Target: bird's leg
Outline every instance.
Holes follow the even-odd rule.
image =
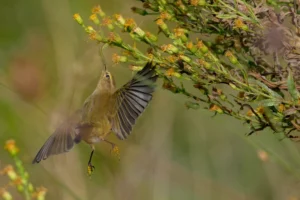
[[[110,154],[113,154],[118,157],[119,161],[120,159],[120,153],[119,149],[117,145],[105,139],[102,140],[104,141],[111,145],[112,147],[110,152],[112,153]]]
[[[91,145],[92,149],[88,163],[88,175],[92,175],[91,174],[95,168],[92,164],[92,160],[93,154],[95,149],[93,145]]]

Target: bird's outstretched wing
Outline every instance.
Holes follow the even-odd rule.
[[[155,72],[155,68],[150,61],[148,62],[141,71],[137,72],[137,74],[127,83],[121,88],[114,93],[112,97],[112,105],[110,113],[112,113],[111,120],[112,127],[112,131],[117,135],[119,139],[126,139],[130,133],[132,129],[132,127],[135,123],[137,119],[142,113],[150,102],[152,98],[152,94],[154,91],[155,86],[154,85],[158,76],[157,76]]]
[[[81,113],[81,111],[79,110],[59,126],[54,132],[47,140],[41,148],[34,159],[32,163],[38,163],[42,160],[46,160],[49,156],[59,154],[66,152],[68,152],[74,145],[74,141],[76,144],[76,140],[75,138],[76,134],[75,129],[76,131],[76,125],[80,119]]]

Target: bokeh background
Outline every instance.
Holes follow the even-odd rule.
[[[161,88],[161,81],[150,106],[138,121],[129,139],[125,141],[120,141],[112,134],[109,139],[116,143],[121,151],[121,161],[110,154],[110,145],[99,143],[94,158],[95,171],[91,178],[86,175],[86,167],[91,148],[84,143],[78,144],[70,153],[52,157],[37,165],[32,165],[31,162],[38,150],[62,119],[80,106],[88,95],[93,91],[102,68],[97,45],[89,39],[82,29],[72,18],[73,13],[80,13],[84,19],[88,19],[92,6],[99,4],[108,15],[119,13],[126,17],[133,17],[140,27],[153,32],[157,32],[152,18],[142,17],[132,14],[130,7],[141,4],[134,0],[79,0],[75,1],[59,0],[0,1],[0,145],[4,146],[6,140],[14,138],[21,150],[20,155],[34,185],[41,185],[48,189],[47,199],[106,199],[154,200],[210,199],[247,200],[280,199],[295,200],[300,199],[300,162],[299,143],[283,140],[269,131],[264,131],[249,137],[244,136],[249,132],[248,127],[235,119],[220,115],[213,117],[213,113],[204,109],[188,110],[183,106],[187,98],[169,92]],[[111,58],[113,53],[121,51],[113,48],[107,48],[104,53],[110,70],[115,76],[119,87],[133,76],[127,65],[112,65]],[[1,146],[0,151],[0,168],[13,163],[11,159]],[[9,181],[5,177],[0,175],[0,188]],[[10,191],[19,199],[23,199],[12,187]]]

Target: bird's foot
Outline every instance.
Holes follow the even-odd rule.
[[[109,141],[105,139],[102,140],[104,141],[111,145],[112,147],[110,153],[118,158],[119,161],[120,159],[120,151],[118,146],[112,142]]]
[[[118,146],[114,144],[112,144],[112,147],[110,153],[118,158],[119,161],[120,159],[120,151]]]
[[[87,172],[90,177],[95,168],[92,164],[91,162],[88,163]]]

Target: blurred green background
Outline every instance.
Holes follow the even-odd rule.
[[[272,132],[264,131],[249,137],[244,136],[250,130],[239,121],[223,116],[212,117],[213,113],[206,110],[187,110],[184,106],[186,98],[179,95],[175,95],[159,87],[150,106],[138,121],[129,139],[121,142],[113,135],[109,136],[121,149],[121,161],[110,155],[110,145],[99,143],[94,158],[95,172],[90,179],[85,173],[90,150],[88,145],[81,143],[69,153],[52,157],[37,165],[32,165],[31,162],[38,150],[62,119],[81,105],[86,97],[93,91],[102,68],[97,45],[89,39],[82,29],[72,18],[73,13],[79,13],[87,22],[92,6],[99,4],[108,15],[119,13],[126,17],[133,17],[140,27],[155,33],[157,30],[151,19],[132,14],[130,7],[142,5],[137,1],[105,0],[80,0],[76,1],[56,0],[0,1],[0,84],[0,143],[3,147],[6,140],[14,138],[21,150],[20,155],[34,185],[42,185],[48,189],[47,199],[123,199],[144,199],[166,200],[199,199],[279,199],[295,200],[300,198],[300,164],[299,143],[286,140],[281,141]],[[106,60],[117,81],[119,87],[131,78],[132,74],[126,65],[112,65],[111,60],[112,54],[121,51],[108,47],[105,51]],[[1,147],[0,152],[0,169],[13,161]],[[5,177],[0,175],[0,188],[9,181]],[[17,199],[23,199],[14,190],[10,189]]]

